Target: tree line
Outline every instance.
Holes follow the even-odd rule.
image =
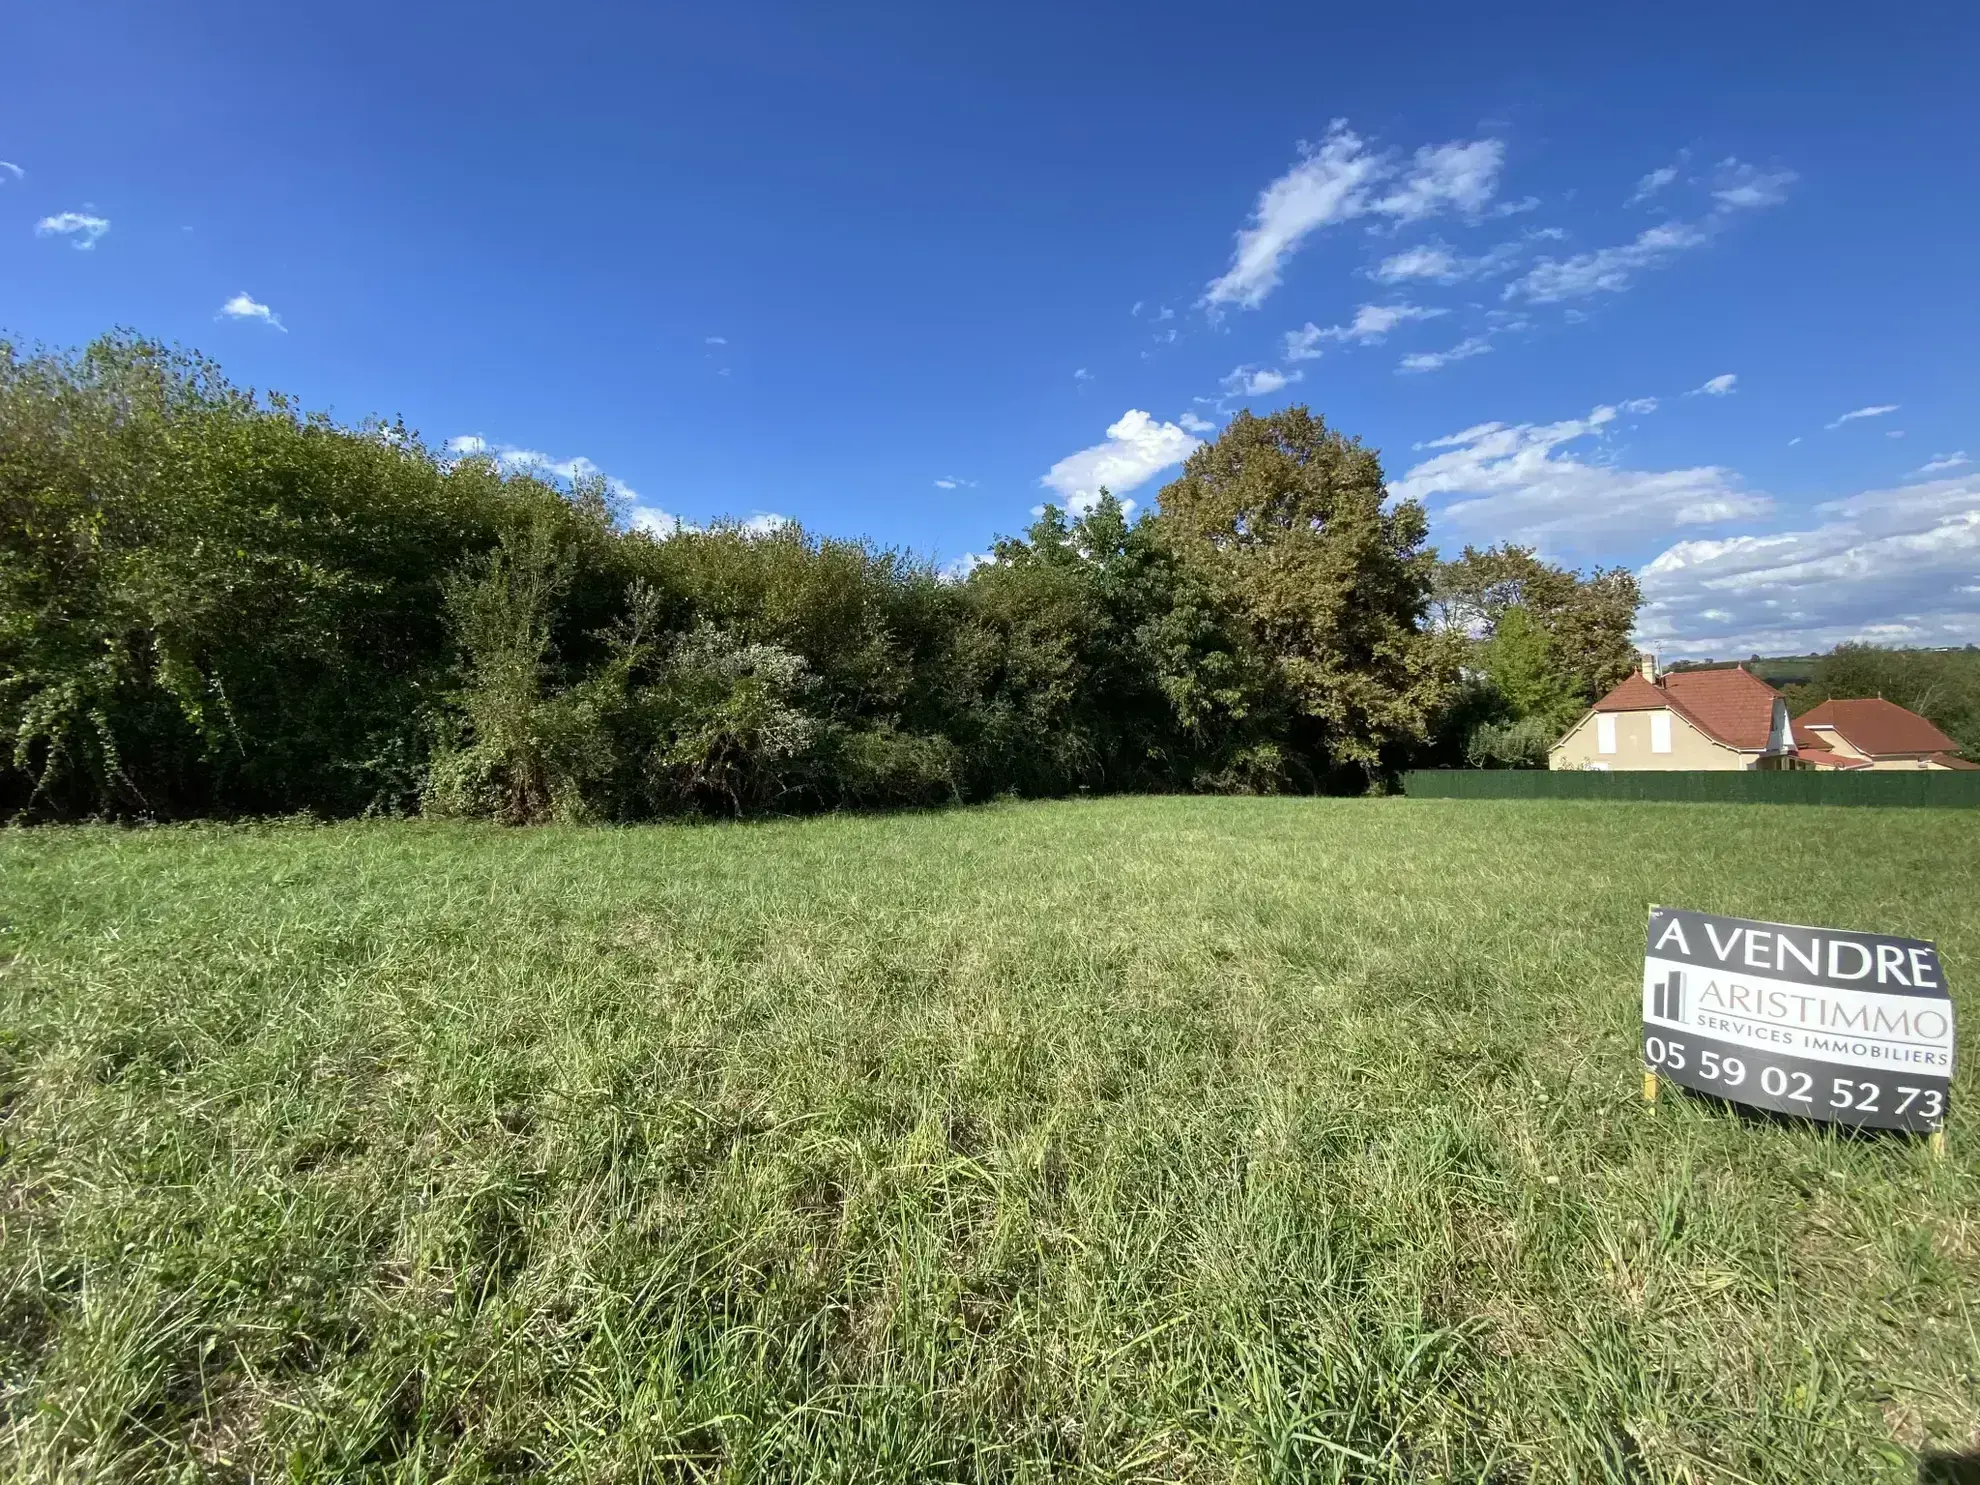
[[[1564,722],[1629,670],[1637,587],[1621,569],[1580,576],[1508,546],[1438,560],[1418,504],[1388,499],[1378,456],[1303,407],[1234,419],[1134,521],[1107,495],[1082,515],[1052,508],[962,580],[945,580],[925,559],[865,542],[723,524],[661,538],[627,528],[607,484],[435,453],[398,423],[348,427],[232,385],[210,361],[124,334],[69,352],[0,351],[0,803],[13,819],[415,811],[517,822],[894,806],[1076,791],[1361,791],[1420,763],[1529,764]]]

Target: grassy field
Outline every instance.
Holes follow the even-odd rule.
[[[10,1479],[747,1480],[1911,1480],[1919,1450],[1980,1447],[1980,1148],[1971,1057],[1956,1086],[1947,1160],[1914,1143],[1746,1121],[1685,1095],[1641,1105],[1635,1037],[1645,907],[1652,902],[1938,938],[1968,1024],[1980,962],[1980,835],[1967,812],[1429,801],[1147,799],[700,828],[505,831],[417,824],[0,833],[0,1476]]]

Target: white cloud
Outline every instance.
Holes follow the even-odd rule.
[[[1504,298],[1524,298],[1535,303],[1550,303],[1628,288],[1638,273],[1665,265],[1679,253],[1708,243],[1728,222],[1734,211],[1775,206],[1786,200],[1786,187],[1798,178],[1791,170],[1766,173],[1730,158],[1718,167],[1714,210],[1696,222],[1669,221],[1647,229],[1630,242],[1561,259],[1543,258],[1505,290]]]
[[[105,218],[81,212],[69,211],[42,218],[35,226],[36,236],[62,236],[72,239],[72,244],[77,250],[88,251],[110,228],[110,222]]]
[[[1624,205],[1633,206],[1649,199],[1678,178],[1679,170],[1675,164],[1653,170],[1640,179],[1634,192]]]
[[[952,475],[936,478],[933,483],[935,487],[943,489],[974,488],[979,482]]]
[[[1374,204],[1373,210],[1406,223],[1437,213],[1448,206],[1473,216],[1484,208],[1496,190],[1499,171],[1503,165],[1505,146],[1499,139],[1471,140],[1417,149],[1413,163],[1402,182],[1391,193]]]
[[[1518,242],[1501,244],[1479,255],[1461,256],[1441,241],[1410,248],[1381,260],[1368,274],[1381,283],[1393,285],[1413,281],[1426,281],[1449,285],[1472,279],[1488,277],[1508,270],[1524,249]],[[1549,230],[1536,236],[1553,234],[1554,228]]]
[[[1337,122],[1318,148],[1305,149],[1303,160],[1260,192],[1251,225],[1239,233],[1231,267],[1208,287],[1206,299],[1209,304],[1236,303],[1248,308],[1257,306],[1281,280],[1280,264],[1314,230],[1367,213],[1366,188],[1383,175],[1381,160],[1366,153],[1360,139]]]
[[[217,313],[230,318],[257,320],[285,333],[286,327],[268,305],[256,301],[243,291],[226,301]]]
[[[939,571],[942,578],[948,581],[957,582],[963,581],[978,567],[991,564],[994,560],[989,554],[966,552],[961,556],[942,566]]]
[[[1752,209],[1779,205],[1787,199],[1786,188],[1799,179],[1796,172],[1785,170],[1768,173],[1729,157],[1718,166],[1713,197],[1725,207],[1733,209]]]
[[[1914,645],[1953,645],[1980,638],[1980,478],[1970,477],[1863,493],[1818,508],[1825,521],[1803,530],[1678,542],[1639,571],[1646,603],[1638,622],[1641,635],[1662,652],[1728,656],[1758,653],[1805,653],[1848,640]]]
[[[1732,394],[1736,390],[1737,374],[1728,373],[1712,377],[1698,387],[1684,394],[1688,396],[1704,395],[1721,397]]]
[[[797,525],[795,521],[784,515],[767,512],[755,512],[749,520],[742,523],[742,530],[748,535],[761,537],[775,534],[782,530]]]
[[[1506,287],[1504,298],[1523,298],[1535,303],[1552,303],[1602,292],[1616,292],[1628,287],[1636,273],[1665,264],[1675,253],[1706,243],[1711,235],[1706,227],[1669,221],[1647,229],[1630,243],[1574,255],[1565,259],[1542,257],[1527,273]]]
[[[1158,422],[1146,411],[1131,409],[1107,429],[1106,441],[1064,457],[1041,478],[1040,483],[1060,495],[1070,509],[1083,513],[1093,507],[1103,486],[1118,497],[1139,487],[1159,471],[1184,460],[1201,442],[1176,423]]]
[[[1907,436],[1905,430],[1891,430],[1886,432],[1885,437],[1892,439],[1901,439]]]
[[[1488,337],[1474,335],[1443,351],[1411,354],[1402,358],[1398,365],[1398,371],[1406,373],[1417,373],[1437,370],[1453,362],[1489,353],[1493,348]]]
[[[656,507],[635,505],[626,510],[626,522],[628,529],[647,533],[658,540],[665,540],[680,532],[685,527],[679,518]]]
[[[9,178],[17,181],[24,178],[26,172],[22,168],[10,161],[0,160],[0,177],[0,184],[5,184]]]
[[[1825,425],[1825,430],[1833,430],[1853,421],[1883,416],[1898,410],[1900,405],[1894,404],[1865,406],[1845,413],[1832,422]]]
[[[1179,426],[1190,433],[1199,435],[1215,431],[1216,423],[1199,416],[1191,411],[1184,411],[1176,420]]]
[[[1336,120],[1319,146],[1302,146],[1302,159],[1261,191],[1248,226],[1239,233],[1230,268],[1207,287],[1204,304],[1256,308],[1280,281],[1283,264],[1315,230],[1376,213],[1406,223],[1452,208],[1471,214],[1483,208],[1495,190],[1505,148],[1499,140],[1462,141],[1419,149],[1408,166],[1400,167],[1385,156],[1369,153],[1361,139]],[[1376,197],[1372,188],[1384,181],[1394,182],[1388,194]]]
[[[1732,472],[1712,465],[1669,471],[1635,471],[1579,456],[1565,446],[1601,435],[1619,417],[1619,407],[1603,405],[1581,418],[1548,425],[1485,423],[1428,443],[1425,448],[1440,450],[1390,485],[1390,494],[1424,501],[1440,526],[1455,528],[1465,540],[1530,542],[1555,551],[1595,550],[1621,536],[1758,515],[1771,507],[1767,498],[1745,492]]]
[[[1963,450],[1945,454],[1936,454],[1927,462],[1912,472],[1913,476],[1922,476],[1945,472],[1965,466],[1971,462]]]
[[[1655,396],[1624,400],[1618,406],[1620,412],[1631,414],[1645,414],[1654,413],[1660,404]]]
[[[477,433],[449,437],[444,446],[447,453],[459,459],[479,457],[489,459],[506,475],[527,474],[546,481],[572,483],[587,477],[602,477],[610,494],[630,507],[628,519],[638,526],[637,511],[653,509],[643,505],[639,492],[619,478],[608,475],[591,459],[581,455],[556,461],[540,451],[492,442]],[[676,520],[662,512],[654,512],[666,521]]]
[[[1227,396],[1265,396],[1303,378],[1303,371],[1284,373],[1269,367],[1239,366],[1223,378],[1221,384]]]
[[[1092,374],[1087,368],[1079,367],[1073,373],[1073,379],[1077,382],[1082,382],[1092,380]]]
[[[1315,359],[1322,354],[1317,343],[1322,340],[1363,344],[1378,342],[1398,325],[1411,321],[1430,319],[1445,314],[1447,310],[1404,303],[1386,305],[1363,304],[1359,306],[1351,324],[1322,329],[1309,322],[1299,330],[1287,332],[1284,338],[1284,358],[1289,361]]]
[[[704,338],[704,344],[710,346],[725,346],[729,343],[726,337],[718,335],[711,335]]]
[[[1301,329],[1286,332],[1283,337],[1283,359],[1289,362],[1318,359],[1325,355],[1317,343],[1329,334],[1309,321]]]
[[[1374,269],[1374,277],[1383,282],[1392,283],[1416,279],[1427,279],[1453,283],[1460,276],[1457,271],[1459,259],[1446,248],[1436,245],[1411,247],[1386,258]]]

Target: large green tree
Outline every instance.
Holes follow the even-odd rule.
[[[1301,405],[1261,417],[1241,412],[1217,439],[1191,454],[1180,476],[1159,493],[1160,518],[1170,539],[1187,562],[1210,578],[1243,617],[1290,703],[1302,741],[1323,766],[1349,764],[1373,771],[1388,750],[1423,739],[1454,675],[1455,651],[1424,624],[1437,559],[1426,544],[1427,518],[1419,504],[1404,499],[1390,507],[1378,455]]]

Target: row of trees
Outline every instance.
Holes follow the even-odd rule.
[[[211,363],[121,335],[74,353],[0,357],[0,807],[39,818],[407,809],[517,821],[912,804],[1075,791],[1360,789],[1411,762],[1518,761],[1629,667],[1636,587],[1620,570],[1583,579],[1513,547],[1437,561],[1420,506],[1388,501],[1378,457],[1303,408],[1237,418],[1160,492],[1157,511],[1131,523],[1111,497],[1076,519],[1054,508],[961,582],[943,581],[927,562],[866,543],[722,526],[661,539],[625,529],[606,486],[437,456],[396,423],[346,428],[231,386]]]

